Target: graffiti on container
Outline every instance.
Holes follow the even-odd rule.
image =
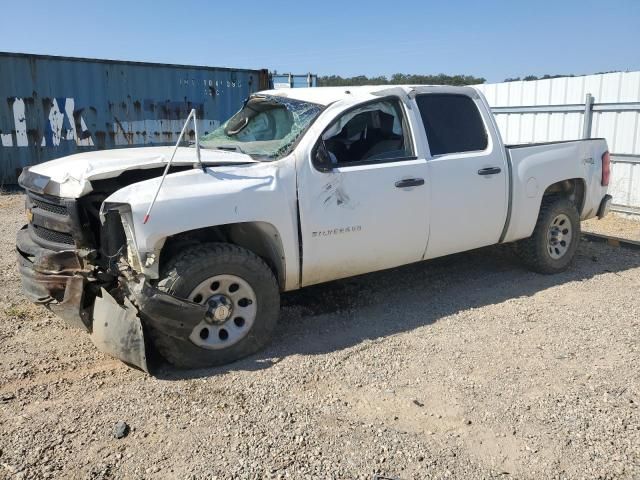
[[[95,147],[104,148],[106,144],[106,136],[110,136],[110,144],[115,146],[171,143],[178,137],[185,119],[192,108],[198,111],[198,131],[205,135],[220,125],[218,120],[204,119],[204,104],[185,101],[157,101],[150,99],[132,102],[108,103],[109,117],[113,122],[106,122],[103,129],[96,126],[97,110],[93,107],[85,108],[77,107],[74,97],[61,97],[43,100],[42,109],[36,108],[34,98],[13,97],[8,99],[10,112],[9,121],[13,120],[13,128],[8,131],[0,130],[0,147],[59,147],[66,142],[72,142],[79,147]],[[187,132],[187,139],[194,140],[194,130]],[[215,92],[215,85],[211,85],[211,91]],[[92,125],[93,133],[87,126]],[[87,114],[90,121],[84,119]]]
[[[28,107],[34,104],[33,98],[23,98],[16,97],[9,99],[9,106],[12,113],[14,124],[14,130],[8,133],[0,132],[0,144],[4,147],[52,146],[56,147],[60,145],[62,141],[74,141],[76,145],[90,147],[94,145],[92,138],[85,121],[80,112],[76,112],[74,98],[60,98],[46,99],[43,103],[44,128],[42,130],[29,128],[27,120],[28,116]]]

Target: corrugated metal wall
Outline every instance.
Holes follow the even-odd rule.
[[[510,82],[477,86],[485,95],[494,112],[500,130],[505,142],[509,144],[574,139],[583,137],[585,118],[585,100],[588,93],[593,97],[591,128],[586,128],[591,137],[603,137],[607,139],[613,162],[610,190],[618,210],[640,214],[640,72],[618,72],[613,73],[575,77],[566,77],[544,80]]]
[[[274,89],[289,88],[317,87],[317,76],[310,73],[306,74],[277,74],[275,73],[271,75],[271,82]]]
[[[85,59],[4,53],[0,52],[0,184],[14,183],[22,167],[86,150],[175,143],[190,109],[197,108],[199,132],[207,133],[231,116],[251,93],[269,87],[268,71],[264,70],[247,70]],[[193,139],[193,132],[189,132],[189,138]]]

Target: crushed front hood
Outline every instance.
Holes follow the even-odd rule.
[[[83,196],[92,191],[91,180],[96,180],[115,177],[128,170],[164,167],[171,157],[174,146],[146,147],[94,151],[76,154],[26,168],[18,183],[25,188],[33,188],[45,193],[61,197],[76,198]],[[206,164],[239,164],[256,162],[248,155],[230,151],[201,149],[201,159]],[[195,148],[187,147],[179,147],[172,163],[178,165],[197,163]]]

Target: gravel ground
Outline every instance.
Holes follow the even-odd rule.
[[[372,478],[375,473],[398,479],[451,478],[591,479],[640,478],[640,253],[583,241],[573,268],[555,277],[526,272],[509,256],[509,249],[496,247],[302,290],[284,297],[280,329],[268,350],[226,367],[183,372],[163,366],[153,378],[96,352],[88,337],[64,326],[62,321],[22,298],[13,256],[14,234],[23,221],[21,196],[0,196],[0,273],[3,285],[0,304],[0,478]]]
[[[623,216],[612,213],[600,220],[596,218],[581,223],[583,231],[617,237],[630,240],[640,241],[640,217],[636,219],[628,216]]]

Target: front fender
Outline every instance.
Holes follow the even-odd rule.
[[[126,204],[130,206],[130,225],[141,262],[142,273],[152,278],[157,278],[157,265],[160,251],[166,239],[177,234],[201,228],[231,224],[264,222],[272,225],[279,232],[287,267],[285,289],[297,282],[299,274],[299,257],[298,250],[296,186],[293,156],[276,162],[207,168],[206,172],[196,169],[167,175],[146,224],[144,217],[160,182],[159,178],[144,181],[124,187],[107,198],[104,203]]]

